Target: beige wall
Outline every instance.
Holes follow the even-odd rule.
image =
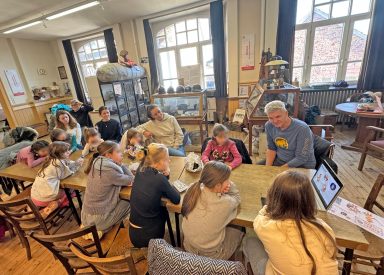
[[[51,86],[55,82],[59,84],[60,87],[65,80],[60,80],[57,67],[63,65],[60,49],[56,41],[44,41],[21,39],[10,39],[0,38],[0,76],[3,82],[9,99],[12,105],[24,104],[33,101],[32,89],[36,87]],[[7,80],[4,73],[4,69],[17,69],[19,75],[24,84],[25,94],[24,96],[13,96]],[[38,75],[38,68],[43,68],[47,75]]]

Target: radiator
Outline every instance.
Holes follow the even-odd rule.
[[[340,103],[346,102],[349,97],[354,94],[362,92],[354,88],[349,89],[344,89],[336,90],[338,89],[326,90],[301,90],[301,98],[304,102],[310,106],[316,105],[322,110],[335,111],[335,106]]]

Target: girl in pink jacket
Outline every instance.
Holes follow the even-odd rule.
[[[35,142],[30,146],[26,147],[20,150],[18,154],[17,153],[16,163],[23,163],[27,165],[31,168],[36,166],[42,163],[46,158],[49,152],[49,143],[44,140],[40,140]]]
[[[204,164],[211,160],[220,161],[226,163],[231,170],[239,166],[242,162],[242,158],[236,147],[236,143],[228,138],[228,134],[229,130],[224,125],[220,124],[216,124],[213,129],[213,138],[208,142],[207,146],[202,155],[202,160]]]

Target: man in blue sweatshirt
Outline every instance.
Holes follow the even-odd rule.
[[[283,102],[277,100],[269,103],[265,106],[265,111],[269,119],[269,120],[265,125],[265,129],[267,136],[268,149],[267,149],[265,165],[270,166],[283,166],[299,168],[315,168],[316,162],[314,154],[313,136],[310,128],[305,122],[289,117],[288,113]]]

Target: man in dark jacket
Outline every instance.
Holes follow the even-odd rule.
[[[82,128],[85,127],[93,127],[93,124],[89,115],[89,112],[93,111],[94,109],[91,105],[85,104],[81,102],[74,98],[71,102],[71,106],[72,110],[70,111],[71,115],[75,118]]]

